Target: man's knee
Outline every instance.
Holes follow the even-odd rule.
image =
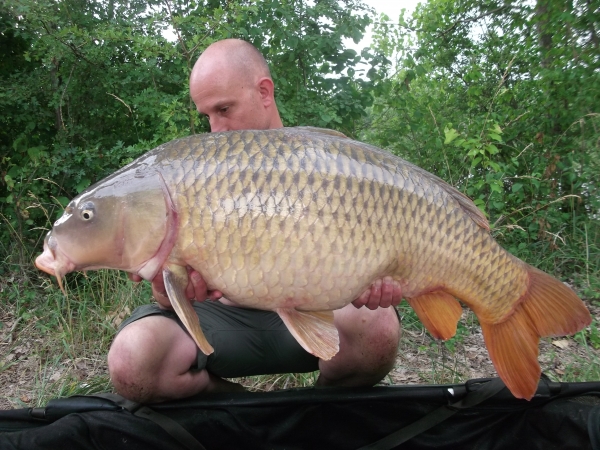
[[[400,322],[397,313],[393,307],[370,310],[366,308],[356,309],[351,305],[347,305],[343,310],[336,311],[335,320],[336,326],[340,332],[341,338],[348,340],[349,343],[356,343],[366,348],[369,348],[378,353],[392,353],[394,357],[399,343],[400,335]]]
[[[373,370],[381,375],[382,379],[393,367],[396,360],[398,347],[401,334],[400,322],[394,307],[388,308],[381,308],[375,311],[375,317],[370,321],[369,325],[364,327],[365,338],[363,340],[366,352],[372,356]]]
[[[154,396],[166,379],[173,373],[185,371],[194,364],[196,356],[195,345],[186,346],[185,338],[189,338],[176,322],[168,318],[157,316],[149,316],[128,325],[117,335],[109,351],[108,358],[108,364],[111,380],[117,391],[123,396],[140,401]],[[176,363],[171,362],[175,359]]]
[[[396,311],[392,306],[388,308],[378,310],[380,316],[377,321],[377,325],[374,329],[374,332],[380,337],[382,346],[387,352],[392,354],[394,360],[397,351],[401,334],[401,327],[400,320]]]
[[[322,385],[355,386],[367,386],[376,384],[392,369],[395,363],[400,334],[400,324],[394,308],[382,308],[375,310],[370,310],[366,308],[356,309],[351,304],[344,308],[334,312],[334,320],[340,335],[340,351],[332,360],[319,362],[321,373],[317,384]]]
[[[108,365],[111,381],[119,393],[129,398],[134,397],[130,394],[135,390],[137,399],[143,391],[151,388],[148,384],[147,375],[152,372],[157,364],[156,360],[162,356],[158,353],[151,354],[148,350],[153,340],[150,335],[150,331],[145,325],[146,318],[134,322],[123,329],[116,337],[112,344],[108,354]]]

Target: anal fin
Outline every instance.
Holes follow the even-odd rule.
[[[166,291],[172,306],[177,315],[182,322],[196,344],[205,355],[209,355],[213,353],[214,349],[207,340],[201,328],[198,317],[193,307],[185,294],[185,289],[187,285],[188,277],[186,268],[184,267],[171,264],[163,267],[163,275]]]
[[[299,311],[289,308],[278,308],[276,311],[288,329],[302,347],[308,352],[324,360],[328,360],[335,356],[339,350],[339,337],[338,332],[334,324],[332,311]]]
[[[407,300],[410,305],[416,313],[420,320],[427,329],[435,338],[445,340],[449,339],[455,335],[458,322],[462,314],[462,308],[459,302],[451,295],[443,291],[434,291]]]

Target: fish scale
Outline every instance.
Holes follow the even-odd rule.
[[[188,282],[187,265],[200,272],[208,286],[243,306],[276,311],[303,348],[323,359],[330,359],[338,350],[338,337],[330,310],[341,308],[370,290],[372,285],[390,276],[433,336],[446,340],[454,334],[462,310],[457,298],[473,310],[479,319],[490,356],[503,380],[516,397],[532,398],[540,373],[536,350],[540,336],[574,333],[592,321],[582,301],[564,284],[508,254],[492,239],[486,218],[467,197],[437,177],[389,153],[331,131],[299,128],[262,131],[239,131],[193,136],[163,144],[80,194],[46,237],[43,254],[36,259],[36,266],[60,278],[69,271],[103,267],[123,269],[152,280],[161,269],[170,302],[202,352],[213,352],[184,293]],[[83,207],[92,211],[92,220],[82,218]]]

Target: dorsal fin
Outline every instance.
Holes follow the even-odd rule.
[[[303,132],[303,131],[312,133],[316,133],[328,135],[343,138],[350,139],[346,135],[336,130],[329,129],[317,127],[307,126],[300,126],[298,127],[294,127],[294,129]]]
[[[448,184],[444,188],[459,204],[463,210],[467,213],[476,224],[487,231],[490,231],[490,226],[488,221],[484,213],[474,204],[472,200],[457,189]]]

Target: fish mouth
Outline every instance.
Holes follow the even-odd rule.
[[[38,269],[56,277],[59,286],[62,292],[66,295],[65,289],[63,285],[62,280],[65,274],[75,270],[75,264],[68,259],[58,248],[58,240],[49,232],[44,241],[43,253],[38,256],[35,261],[35,265]]]

